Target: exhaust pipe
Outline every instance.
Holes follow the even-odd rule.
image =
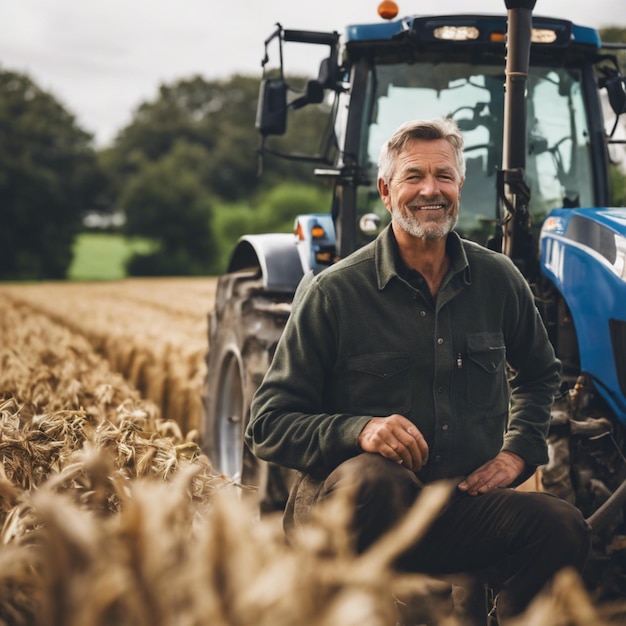
[[[526,97],[532,29],[532,12],[536,0],[505,0],[507,11],[507,43],[504,123],[503,134],[503,159],[502,168],[499,174],[498,188],[500,200],[500,217],[502,228],[502,252],[511,258],[526,275],[526,266],[531,257],[532,243],[528,206],[530,199],[530,191],[525,179],[527,134],[526,115]]]

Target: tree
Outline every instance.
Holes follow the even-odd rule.
[[[626,27],[614,27],[608,27],[600,28],[599,31],[601,38],[603,42],[624,43],[626,42]]]
[[[104,180],[96,164],[95,154],[91,146],[92,137],[76,125],[75,118],[51,94],[42,90],[27,76],[16,72],[0,69],[0,214],[2,221],[0,232],[0,279],[63,279],[72,257],[72,246],[75,235],[80,227],[83,214],[95,205],[104,186]]]
[[[611,151],[610,149],[611,158],[615,161],[611,165],[610,171],[611,203],[614,206],[626,206],[626,151],[623,144],[613,144]],[[608,27],[600,29],[600,35],[603,42],[626,43],[626,28],[621,27]],[[613,50],[612,52],[618,52],[618,61],[620,62],[622,74],[626,71],[626,53],[623,51],[617,51]],[[621,118],[622,122],[621,131],[616,132],[616,138],[624,137],[626,133],[624,129],[624,119],[626,115],[622,114]]]
[[[206,160],[197,171],[202,183],[214,194],[226,200],[231,200],[252,193],[258,184],[256,176],[256,134],[254,130],[254,120],[258,80],[237,76],[225,81],[208,82],[198,75],[169,85],[161,85],[156,100],[142,103],[134,114],[132,122],[118,134],[114,147],[118,176],[125,181],[135,173],[144,161],[155,162],[167,155],[180,140],[206,149]]]
[[[210,273],[214,268],[217,251],[211,228],[212,208],[212,199],[197,174],[200,164],[206,161],[207,155],[205,149],[182,140],[177,142],[169,152],[156,162],[145,162],[137,174],[133,176],[125,187],[120,200],[120,205],[127,215],[125,229],[126,235],[148,237],[159,243],[158,249],[150,254],[136,255],[131,259],[128,268],[130,275],[199,275]]]
[[[331,204],[331,189],[322,190],[318,186],[289,183],[280,184],[258,197],[258,202],[253,206],[246,204],[230,205],[216,212],[213,223],[215,232],[219,234],[218,249],[220,250],[219,267],[220,271],[224,271],[238,240],[242,235],[256,233],[288,233],[293,231],[296,215],[326,212]]]
[[[321,187],[321,183],[312,180],[312,168],[309,164],[273,159],[267,161],[263,178],[258,175],[258,147],[260,138],[255,128],[255,123],[259,78],[236,75],[227,80],[210,82],[198,76],[160,86],[156,99],[140,104],[130,124],[119,133],[112,147],[100,153],[100,161],[111,180],[111,194],[118,198],[115,209],[127,214],[126,234],[153,238],[161,242],[159,251],[147,256],[133,258],[129,269],[132,273],[155,274],[204,273],[209,267],[220,271],[225,252],[216,253],[214,225],[234,224],[229,216],[245,217],[252,228],[263,211],[258,205],[267,190],[279,183],[303,181]],[[323,124],[315,114],[308,116],[288,141],[291,149],[299,148],[305,139],[319,140]],[[201,233],[201,248],[191,253],[191,239]],[[214,222],[212,207],[217,204],[220,212],[229,214]],[[234,204],[247,205],[243,211],[230,212]],[[202,226],[195,220],[201,212],[207,223]]]
[[[213,195],[227,202],[251,199],[257,192],[287,180],[313,182],[310,164],[273,159],[266,159],[263,178],[258,176],[258,150],[260,138],[255,128],[255,119],[260,78],[235,75],[227,80],[207,81],[199,76],[181,80],[169,85],[161,85],[155,100],[142,103],[134,114],[132,122],[119,133],[107,162],[114,167],[120,187],[147,161],[154,162],[165,156],[179,140],[202,146],[206,151],[207,159],[197,172],[202,182]],[[292,128],[283,149],[296,150],[314,140],[319,141],[327,116],[321,116],[312,109],[298,116],[300,123]]]
[[[626,206],[626,175],[616,166],[612,166],[610,170],[611,190],[611,206]]]

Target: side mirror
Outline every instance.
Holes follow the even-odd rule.
[[[335,61],[332,57],[328,57],[321,62],[317,79],[307,81],[302,96],[292,102],[290,106],[294,109],[298,109],[309,104],[318,104],[323,102],[325,89],[334,89],[337,87],[336,76],[337,70]]]
[[[617,75],[607,79],[605,85],[610,105],[614,113],[619,116],[626,111],[626,78],[619,75]]]
[[[616,57],[612,55],[605,55],[599,58],[599,61],[609,60],[613,66],[599,66],[598,70],[600,75],[598,85],[600,89],[606,89],[608,100],[612,110],[615,114],[616,118],[609,137],[613,137],[618,125],[620,115],[626,112],[626,79],[620,72]]]
[[[322,84],[317,80],[309,80],[306,84],[302,96],[294,100],[290,105],[291,108],[298,109],[310,104],[318,104],[324,101],[324,90]]]
[[[265,79],[261,82],[257,110],[255,126],[262,136],[272,135],[282,135],[286,132],[287,109],[287,83],[281,78],[277,79]]]

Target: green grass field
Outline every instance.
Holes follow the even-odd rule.
[[[73,260],[68,272],[68,280],[112,280],[121,279],[126,276],[125,263],[134,252],[148,252],[152,250],[154,245],[150,240],[136,239],[129,240],[121,235],[104,233],[82,233],[76,239],[73,250],[74,254]]]

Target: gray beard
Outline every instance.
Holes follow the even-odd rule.
[[[455,227],[458,219],[458,212],[456,216],[448,214],[444,222],[428,222],[424,225],[414,218],[412,213],[408,215],[395,208],[392,210],[392,219],[397,223],[399,227],[410,235],[414,237],[426,240],[434,240],[444,238]]]

